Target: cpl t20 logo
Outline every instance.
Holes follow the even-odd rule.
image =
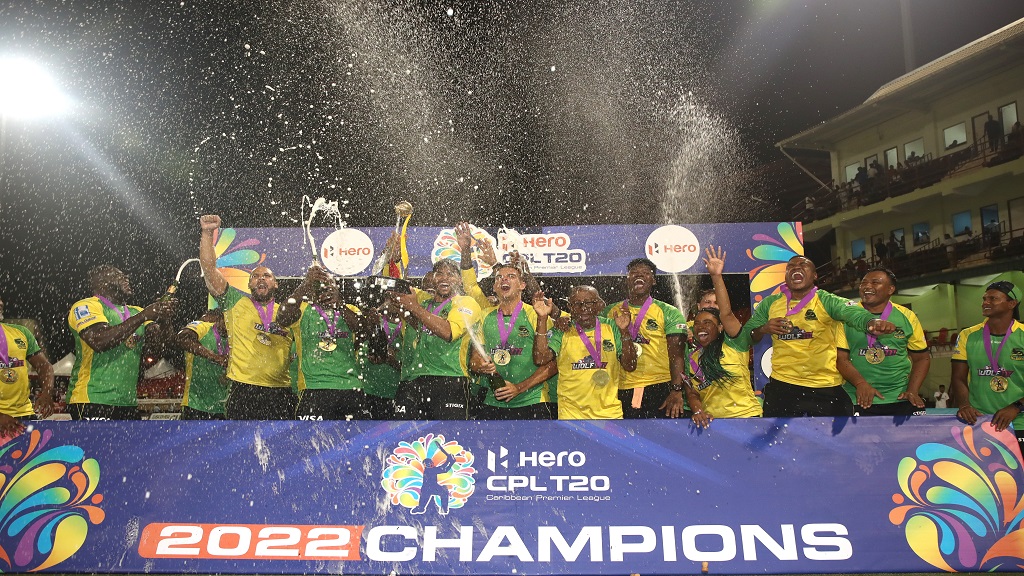
[[[33,572],[53,567],[72,556],[84,543],[90,525],[99,525],[106,515],[98,506],[104,498],[96,490],[99,479],[99,465],[95,459],[85,458],[82,448],[71,445],[49,446],[51,431],[34,430],[9,441],[0,448],[0,557],[0,572]]]
[[[900,492],[891,497],[895,505],[889,514],[890,523],[903,527],[908,544],[919,557],[940,570],[969,572],[1014,571],[1024,565],[1024,487],[1021,482],[1023,466],[1014,434],[1008,431],[996,432],[989,422],[978,427],[956,426],[951,428],[952,444],[926,443],[916,449],[915,457],[904,457],[897,470]]]
[[[463,507],[475,489],[473,455],[455,441],[447,441],[443,435],[428,434],[412,442],[403,442],[387,457],[382,475],[382,485],[388,494],[391,503],[410,509],[412,514],[423,514],[433,501],[439,514],[446,515],[450,510]]]

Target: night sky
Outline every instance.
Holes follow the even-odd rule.
[[[734,175],[780,157],[773,143],[863,102],[880,85],[904,73],[899,2],[890,0],[726,1],[382,1],[148,2],[105,0],[56,3],[41,1],[0,5],[0,56],[29,57],[48,69],[76,105],[67,116],[44,121],[6,120],[0,152],[0,293],[10,317],[39,317],[54,353],[70,349],[65,319],[70,303],[88,294],[83,275],[93,265],[110,261],[132,275],[140,305],[158,295],[184,259],[197,255],[197,214],[219,212],[228,226],[296,226],[302,194],[341,200],[349,226],[391,225],[395,200],[407,198],[417,207],[413,225],[449,225],[464,217],[480,225],[724,221],[760,220],[773,195]],[[1024,16],[1024,1],[910,0],[918,66]]]

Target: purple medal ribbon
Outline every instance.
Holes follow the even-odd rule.
[[[440,311],[453,299],[449,298],[442,302],[437,306],[433,308],[427,308],[431,313],[435,315],[439,315]],[[424,330],[424,326],[421,324],[418,331],[422,332]]]
[[[115,311],[121,320],[123,322],[131,317],[131,312],[127,305],[124,306],[123,309],[116,306],[111,301],[100,295],[95,295],[106,307],[111,309]]]
[[[386,314],[382,314],[382,327],[387,337],[388,344],[392,344],[401,332],[401,322],[396,322],[396,328],[389,327],[392,323],[390,318]]]
[[[8,341],[6,331],[0,326],[0,361],[5,367],[9,362],[9,358],[8,351],[9,353]]]
[[[511,317],[511,322],[506,326],[505,321],[505,317],[500,308],[497,309],[498,329],[500,337],[500,347],[503,349],[507,349],[508,341],[514,326],[523,308],[523,303],[520,301],[517,305]]]
[[[653,298],[649,296],[639,310],[635,319],[631,324],[628,331],[635,342],[640,332],[641,324],[653,302]]]
[[[254,299],[251,296],[250,299],[256,310],[261,320],[261,322],[264,328],[264,332],[270,333],[270,326],[273,320],[275,301],[273,298],[265,305],[261,305]]]
[[[592,343],[578,323],[574,323],[577,332],[582,342],[583,342],[595,363],[598,369],[604,368],[605,364],[601,360],[600,348],[602,343],[602,339],[601,324],[599,319],[595,319],[595,340],[596,344]]]
[[[327,315],[320,306],[313,304],[312,306],[324,321],[327,327],[328,334],[332,340],[336,338],[337,328],[341,313],[337,312],[333,319],[329,320]]]
[[[884,321],[888,319],[891,314],[893,307],[891,300],[887,304],[880,317],[880,319]],[[870,348],[874,347],[875,343],[877,342],[877,338],[872,334],[870,332],[866,332],[868,347]]]
[[[815,286],[799,301],[796,307],[791,310],[787,310],[786,317],[791,316],[796,314],[805,308],[808,303],[815,297],[818,288]],[[787,286],[783,285],[779,290],[787,297],[787,309],[792,299],[792,294]]]
[[[225,342],[222,343],[222,339],[220,334],[215,325],[212,329],[214,336],[217,354],[223,356],[229,352],[229,348],[227,343]]]
[[[704,383],[704,377],[701,369],[698,363],[694,361],[692,355],[689,359],[690,364],[693,375],[699,382]]]
[[[994,375],[998,375],[1001,370],[998,363],[998,359],[1003,348],[1008,339],[1014,324],[1011,323],[1003,337],[999,346],[994,356],[992,351],[991,336],[991,332],[987,321],[983,330],[983,336],[985,345],[985,349],[991,364],[990,365]]]

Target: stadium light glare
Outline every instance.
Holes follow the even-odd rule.
[[[59,88],[50,74],[37,64],[24,58],[8,57],[0,57],[0,114],[6,119],[18,119],[27,120],[57,117],[67,113],[71,106],[71,101]]]

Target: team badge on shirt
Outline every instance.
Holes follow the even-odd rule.
[[[520,326],[518,329],[518,335],[521,337],[526,338],[530,336],[529,331],[529,329],[525,326]]]
[[[652,318],[646,319],[646,327],[649,331],[653,331],[658,330],[659,326],[657,321]]]
[[[807,310],[804,317],[806,321],[807,320],[812,321],[810,320],[816,321],[818,320],[816,315],[813,310]]]
[[[25,340],[20,338],[15,338],[14,341],[16,345],[19,349],[27,349],[27,344]]]
[[[1020,361],[1024,360],[1024,349],[1018,348],[1013,348],[1011,352],[1011,360]]]
[[[906,335],[905,331],[899,328],[897,328],[892,334],[893,338],[901,340],[906,339]]]
[[[80,305],[74,309],[74,315],[77,320],[81,320],[91,315],[91,313],[87,305]]]
[[[615,347],[613,341],[611,340],[605,339],[602,343],[602,347],[604,351],[613,351]]]

